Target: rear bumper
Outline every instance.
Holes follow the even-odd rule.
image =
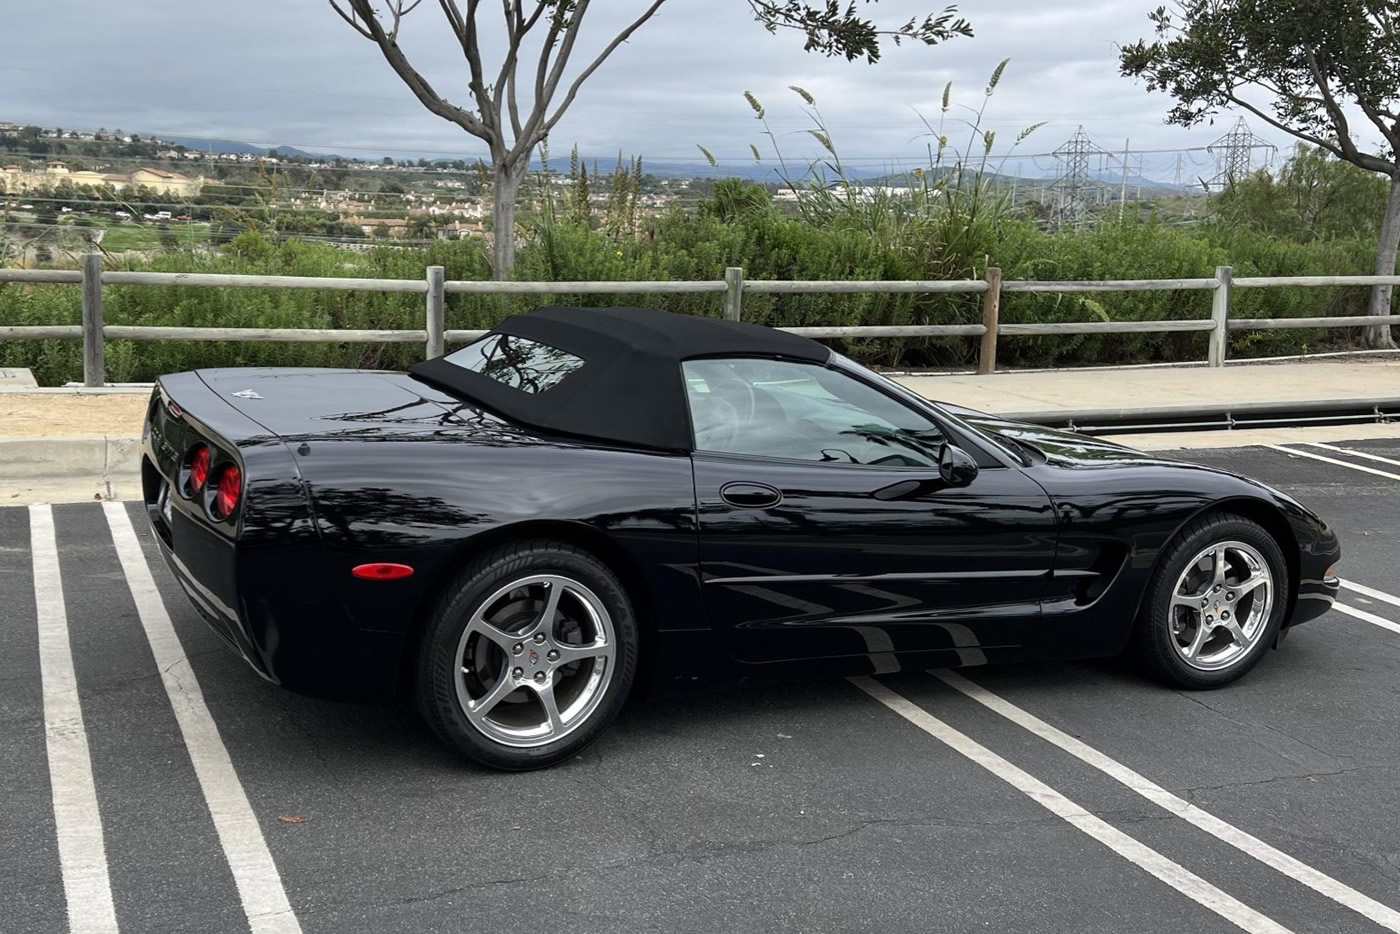
[[[216,537],[208,541],[199,526],[185,527],[178,512],[173,517],[174,529],[166,527],[154,504],[146,506],[163,557],[189,600],[206,624],[263,679],[289,690],[316,697],[353,700],[377,700],[392,697],[399,678],[405,636],[356,628],[330,589],[315,585],[317,561],[314,553],[297,558],[255,549],[245,554],[235,543]]]
[[[255,671],[267,680],[277,683],[278,679],[259,653],[233,604],[200,580],[177,555],[160,532],[154,506],[147,506],[154,526],[158,532],[156,536],[162,555],[175,578],[196,610],[213,631]]]

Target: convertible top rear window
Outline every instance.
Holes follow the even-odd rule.
[[[417,363],[409,371],[415,377],[467,399],[517,424],[588,439],[669,451],[694,450],[681,361],[710,357],[767,358],[826,363],[831,350],[808,338],[748,323],[624,307],[548,307],[505,319],[482,341],[449,355]]]
[[[521,337],[502,334],[491,334],[444,357],[446,361],[469,371],[480,373],[514,389],[533,394],[543,393],[557,386],[584,365],[583,359],[556,347]]]

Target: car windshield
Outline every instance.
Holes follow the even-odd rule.
[[[1026,467],[1045,456],[1035,446],[1011,439],[983,429],[958,416],[958,412],[920,395],[909,388],[885,375],[855,363],[845,356],[833,352],[832,361],[856,370],[880,382],[902,398],[921,406],[934,406],[941,417],[953,422],[955,426],[1007,455],[1013,460]]]

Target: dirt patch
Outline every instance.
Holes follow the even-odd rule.
[[[31,437],[88,435],[135,438],[140,436],[142,423],[149,397],[148,393],[87,394],[4,392],[0,394],[0,436]]]

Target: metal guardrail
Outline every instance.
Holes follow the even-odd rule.
[[[82,339],[84,348],[84,383],[91,387],[105,383],[104,340],[227,340],[285,342],[424,343],[427,357],[440,355],[447,344],[475,339],[482,330],[446,330],[444,307],[447,294],[631,294],[722,293],[725,318],[741,320],[743,294],[873,294],[877,293],[980,294],[982,323],[946,325],[791,327],[783,330],[815,338],[980,336],[979,373],[995,373],[999,337],[1077,334],[1209,332],[1209,365],[1223,366],[1229,331],[1281,328],[1333,328],[1400,324],[1400,315],[1293,318],[1233,319],[1229,316],[1232,291],[1237,288],[1314,287],[1400,285],[1400,276],[1233,277],[1231,266],[1217,267],[1215,277],[1088,281],[1015,280],[1002,282],[1000,268],[988,268],[983,279],[909,281],[745,280],[741,267],[728,267],[723,280],[597,281],[570,282],[446,281],[443,266],[427,267],[424,279],[380,279],[104,271],[101,254],[84,254],[79,270],[33,270],[0,268],[0,282],[81,285],[83,297],[81,325],[37,326],[0,326],[0,340]],[[260,328],[211,328],[107,325],[102,318],[102,286],[134,286],[305,289],[421,294],[425,296],[425,328],[376,330]],[[1212,315],[1208,319],[1001,324],[999,318],[1001,295],[1019,293],[1081,293],[1149,291],[1212,291]]]

